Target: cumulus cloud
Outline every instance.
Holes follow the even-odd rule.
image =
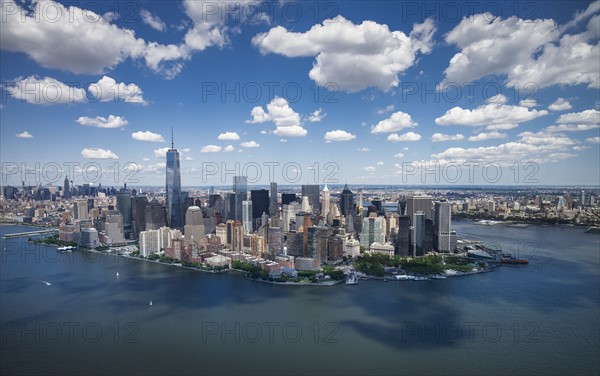
[[[379,108],[376,110],[377,114],[381,115],[385,114],[394,110],[395,106],[394,104],[391,104],[383,108]]]
[[[557,121],[559,123],[569,123],[592,124],[596,124],[600,123],[600,111],[594,109],[585,110],[580,112],[573,113],[569,113],[561,115]]]
[[[413,132],[408,132],[401,135],[396,134],[398,133],[391,134],[387,137],[387,141],[394,142],[414,141],[418,141],[421,139],[421,135],[417,134]]]
[[[561,132],[586,131],[594,129],[600,128],[600,125],[596,124],[558,124],[560,125],[555,125],[545,128],[545,131],[550,132]]]
[[[90,84],[88,87],[88,91],[94,99],[96,101],[104,102],[111,101],[122,101],[128,103],[148,104],[143,97],[143,92],[139,86],[134,83],[126,84],[122,82],[118,83],[112,78],[104,75],[98,82]]]
[[[515,16],[505,19],[486,13],[466,17],[452,30],[445,37],[446,42],[460,47],[460,52],[454,55],[445,71],[445,83],[452,82],[464,83],[473,81],[485,76],[493,74],[506,75],[506,85],[512,86],[534,81],[538,87],[542,88],[557,84],[562,85],[570,85],[585,84],[593,88],[600,88],[600,73],[597,68],[597,63],[600,59],[597,30],[600,22],[598,15],[598,5],[595,1],[586,11],[577,15],[570,24],[583,22],[591,16],[586,29],[579,34],[566,34],[566,28],[562,28],[552,19],[525,20]]]
[[[491,139],[496,139],[503,138],[507,137],[507,135],[503,133],[493,131],[491,132],[482,132],[477,135],[468,137],[468,141],[473,142],[483,141]]]
[[[363,167],[363,171],[364,170],[368,172],[375,172],[376,170],[377,169],[373,166],[366,166],[368,167]]]
[[[399,158],[399,159],[404,157],[404,154],[402,153],[398,153],[394,155],[395,158]]]
[[[106,149],[96,148],[84,148],[81,152],[82,157],[88,159],[118,159],[118,156],[110,150]]]
[[[530,109],[525,107],[506,105],[502,103],[489,103],[480,106],[473,110],[465,109],[457,106],[449,110],[442,116],[435,119],[435,124],[445,126],[456,125],[475,126],[490,125],[515,124],[531,120],[541,116],[547,115],[549,111]]]
[[[15,135],[17,136],[15,137],[20,138],[33,138],[33,136],[30,132],[26,131],[24,131]]]
[[[586,138],[586,142],[600,144],[600,137],[589,137],[591,138]]]
[[[254,141],[246,141],[248,142],[244,142],[240,143],[240,146],[246,148],[255,148],[260,146],[261,145]]]
[[[336,83],[336,88],[351,92],[359,91],[369,87],[375,87],[386,91],[400,83],[397,76],[415,64],[417,53],[430,53],[436,28],[432,19],[428,19],[421,24],[415,24],[412,31],[408,36],[401,31],[391,31],[388,26],[371,21],[364,21],[360,24],[355,24],[341,16],[332,19],[324,20],[322,24],[313,25],[307,32],[296,32],[288,30],[282,26],[274,27],[267,32],[256,35],[252,40],[253,45],[259,48],[261,54],[274,53],[289,57],[316,57],[308,76],[319,85],[325,87],[332,83]]]
[[[311,113],[308,118],[308,121],[311,122],[320,122],[327,114],[322,112],[322,108],[319,108]]]
[[[380,133],[386,133],[397,132],[402,130],[406,128],[416,127],[417,123],[413,121],[410,115],[401,111],[399,111],[394,113],[388,118],[381,121],[375,125],[371,127],[371,133],[375,134]]]
[[[225,132],[220,134],[219,134],[217,138],[218,140],[231,141],[236,141],[240,139],[240,136],[235,132]]]
[[[362,148],[358,148],[357,151],[362,152],[368,152],[371,150],[368,148],[364,147]]]
[[[523,107],[527,107],[530,108],[535,107],[537,106],[537,102],[536,100],[532,98],[527,98],[529,99],[524,99],[520,101],[519,100],[519,105]]]
[[[166,29],[166,25],[158,16],[154,15],[147,10],[143,9],[140,11],[140,15],[143,22],[152,28],[158,31],[163,31]]]
[[[432,143],[433,142],[454,141],[459,141],[464,140],[464,135],[460,134],[451,135],[439,133],[434,133],[431,138]]]
[[[159,134],[148,131],[140,131],[132,133],[132,139],[141,141],[156,142],[165,142],[165,140],[163,136]]]
[[[235,147],[232,145],[227,145],[227,146],[223,148],[223,152],[227,152],[227,153],[235,151]]]
[[[561,97],[557,98],[548,108],[549,110],[554,111],[561,111],[568,110],[572,108],[572,106],[569,102],[569,101]]]
[[[352,140],[356,138],[356,135],[354,135],[350,133],[343,130],[333,130],[335,131],[330,131],[326,132],[324,136],[324,140],[327,142],[344,141],[348,141]]]
[[[163,148],[155,149],[154,152],[155,157],[160,158],[165,158],[166,156],[167,151],[171,148],[168,147]]]
[[[203,147],[202,147],[200,151],[202,153],[213,153],[221,151],[221,146],[213,145],[207,145]]]
[[[124,117],[118,116],[110,115],[107,117],[96,116],[95,118],[87,117],[83,116],[76,119],[76,122],[84,126],[91,126],[101,128],[120,128],[125,126],[129,123]]]
[[[84,89],[70,86],[53,78],[49,77],[40,78],[36,76],[30,76],[26,78],[18,77],[9,82],[5,82],[2,86],[11,96],[17,99],[28,103],[35,104],[50,105],[55,104],[80,103],[86,101],[86,93]]]
[[[271,121],[275,124],[276,128],[273,133],[279,136],[286,137],[299,137],[306,136],[307,130],[302,127],[300,121],[300,115],[291,108],[285,98],[275,97],[267,106],[267,112],[260,106],[254,107],[251,112],[252,119],[245,122],[250,123],[261,123]]]
[[[378,166],[383,166],[384,164],[384,162],[383,161],[379,161],[375,164]]]

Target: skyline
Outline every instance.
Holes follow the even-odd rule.
[[[21,6],[9,1],[2,5],[1,134],[2,185],[21,185],[21,176],[5,170],[15,164],[35,169],[35,163],[98,163],[103,172],[102,185],[122,185],[128,172],[122,169],[130,162],[141,167],[132,186],[163,186],[170,127],[174,127],[175,145],[181,156],[182,187],[230,185],[232,175],[250,175],[234,166],[260,167],[263,179],[250,185],[283,184],[360,184],[485,185],[600,185],[600,94],[600,53],[599,48],[600,2],[561,2],[549,7],[538,1],[530,8],[494,3],[494,7],[430,4],[381,2],[374,6],[361,2],[294,3],[236,2],[242,5],[225,16],[220,14],[222,2],[133,2],[130,8],[115,9],[115,4],[81,3],[91,14],[50,1],[37,4],[37,11],[20,15]],[[286,180],[282,167],[287,164],[303,174],[296,183]],[[485,176],[480,167],[487,163],[503,176],[496,181]],[[450,174],[458,164],[462,178],[453,183]],[[467,178],[470,164],[478,162],[473,181]],[[425,180],[409,166],[429,171]],[[210,176],[205,169],[216,165],[220,171]],[[273,179],[266,178],[271,167],[276,167]],[[85,181],[78,169],[75,184]],[[46,36],[39,42],[35,37],[39,31]],[[121,172],[115,180],[115,167]]]

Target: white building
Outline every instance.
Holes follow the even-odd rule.
[[[142,256],[147,257],[151,254],[160,252],[161,248],[161,230],[148,230],[146,231],[142,231],[139,235],[140,253]]]

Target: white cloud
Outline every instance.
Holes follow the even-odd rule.
[[[225,132],[220,134],[219,134],[217,138],[218,140],[231,141],[236,141],[240,139],[240,136],[235,132]]]
[[[202,153],[212,153],[221,151],[222,148],[220,146],[214,145],[207,145],[203,147],[202,147],[200,151]]]
[[[15,135],[17,136],[15,137],[20,138],[33,138],[33,136],[30,132],[26,131],[24,131]]]
[[[84,89],[80,88],[72,87],[53,78],[49,77],[45,77],[41,79],[36,76],[30,76],[26,78],[18,77],[10,82],[6,82],[2,86],[10,95],[17,99],[28,103],[48,105],[56,104],[79,103],[86,101],[86,93]],[[4,25],[2,30],[4,31]]]
[[[442,116],[435,119],[435,124],[445,126],[454,125],[479,126],[493,124],[497,125],[502,124],[513,124],[528,121],[548,114],[548,111],[542,110],[528,109],[527,107],[523,107],[500,104],[489,103],[472,110],[462,108],[457,106],[449,110]]]
[[[416,127],[417,123],[413,121],[410,115],[401,111],[399,111],[394,113],[388,118],[381,121],[375,125],[371,127],[371,133],[375,134],[380,133],[386,133],[397,132],[402,130],[406,128]]]
[[[545,131],[550,132],[559,132],[586,131],[594,129],[600,128],[600,125],[596,124],[560,124],[556,125],[550,126],[544,129]]]
[[[572,108],[572,106],[569,102],[569,101],[561,97],[557,98],[548,108],[549,110],[554,111],[561,111],[568,110]]]
[[[150,158],[145,157],[144,156],[143,161],[150,161]]]
[[[358,148],[357,151],[362,152],[368,152],[371,150],[368,148],[362,147],[364,148]]]
[[[592,124],[596,124],[600,123],[600,111],[594,109],[585,110],[580,112],[574,113],[569,113],[561,115],[557,121],[559,123],[569,123]]]
[[[363,167],[363,171],[364,170],[368,172],[375,172],[376,170],[377,169],[373,166],[366,166],[368,167]]]
[[[268,134],[268,131],[264,130],[262,130],[261,129],[260,134]]]
[[[354,135],[350,133],[343,130],[335,130],[333,131],[329,131],[325,133],[324,138],[326,142],[344,141],[348,141],[352,140],[356,138],[356,135]]]
[[[98,116],[94,118],[88,117],[83,116],[76,119],[76,122],[84,126],[91,126],[101,128],[120,128],[125,126],[129,123],[126,119],[120,116],[109,115],[108,118],[104,117]]]
[[[240,146],[246,148],[255,148],[260,146],[261,145],[254,141],[246,141],[248,142],[244,142],[240,143]]]
[[[508,123],[501,123],[499,124],[491,124],[486,126],[485,129],[488,130],[494,131],[503,130],[509,130],[518,127],[518,124]]]
[[[164,31],[166,28],[166,24],[159,17],[154,15],[147,10],[143,9],[139,12],[143,22],[152,28],[158,31]]]
[[[104,75],[98,82],[90,84],[88,87],[88,91],[94,99],[89,101],[98,101],[103,102],[112,101],[116,102],[121,101],[128,103],[148,104],[143,97],[143,92],[137,84],[133,83],[128,84],[122,83],[118,83],[112,78]]]
[[[322,108],[320,108],[312,112],[308,119],[309,122],[319,122],[327,115],[326,113],[322,113]]]
[[[282,142],[286,142],[289,140],[285,139],[281,139],[278,141]]]
[[[385,114],[394,110],[395,106],[394,104],[391,104],[383,108],[379,108],[376,110],[377,114],[381,115]]]
[[[341,16],[332,19],[324,20],[322,24],[313,25],[306,33],[290,31],[281,26],[274,27],[267,32],[256,35],[252,40],[253,45],[259,48],[261,54],[274,53],[289,57],[303,57],[314,56],[315,60],[308,76],[319,85],[324,87],[333,82],[339,89],[351,92],[359,91],[368,87],[375,87],[386,91],[400,83],[397,76],[415,64],[417,52],[430,53],[433,42],[432,38],[436,28],[432,19],[427,19],[423,24],[415,24],[409,36],[400,31],[391,31],[386,24],[379,24],[373,21],[365,21],[357,25]]]
[[[227,146],[223,148],[223,152],[227,152],[227,153],[235,151],[235,147],[232,145],[227,145]]]
[[[529,99],[524,99],[520,101],[519,100],[519,105],[523,107],[532,108],[537,106],[537,102],[536,100],[532,98],[527,98]]]
[[[488,100],[485,101],[488,103],[502,104],[504,104],[506,103],[508,99],[505,95],[502,94],[498,94],[486,99]]]
[[[384,162],[383,161],[379,161],[375,164],[378,166],[383,166],[384,164]]]
[[[533,82],[540,88],[557,84],[562,85],[586,84],[594,88],[600,87],[600,73],[597,68],[597,63],[600,59],[600,54],[597,41],[599,19],[597,15],[591,18],[585,31],[575,35],[564,34],[565,29],[560,27],[551,19],[524,20],[514,16],[504,20],[489,13],[485,13],[466,17],[452,30],[445,37],[447,43],[457,45],[461,51],[454,55],[445,71],[445,83],[452,82],[462,83],[471,82],[485,76],[493,74],[507,75],[506,84],[511,86]],[[598,11],[598,6],[592,4],[585,13],[585,17],[579,17],[573,22],[580,22]],[[587,43],[596,39],[596,44]]]
[[[160,162],[155,164],[150,164],[146,166],[141,166],[140,164],[140,169],[142,173],[149,174],[163,174],[165,173],[166,163],[164,162]]]
[[[252,119],[245,122],[250,123],[262,123],[267,121],[271,121],[277,126],[273,133],[279,136],[298,137],[306,136],[307,130],[302,127],[300,121],[300,115],[290,107],[286,99],[279,97],[275,97],[267,106],[267,112],[260,106],[254,107],[251,112]]]
[[[404,157],[404,154],[402,153],[398,153],[394,155],[395,158],[399,158],[399,159]]]
[[[165,142],[165,140],[163,136],[159,134],[148,131],[140,131],[132,133],[132,138],[135,140],[153,142]]]
[[[600,137],[589,137],[591,138],[586,138],[586,142],[593,143],[599,143],[600,145]]]
[[[507,137],[507,135],[503,133],[502,133],[494,131],[490,132],[482,132],[475,136],[472,136],[468,137],[468,141],[473,142],[483,141],[491,139],[496,139],[503,138]]]
[[[464,135],[460,134],[451,135],[439,133],[434,133],[431,137],[431,141],[433,142],[454,141],[459,141],[464,140]]]
[[[413,132],[408,132],[399,136],[397,133],[391,134],[387,137],[387,141],[393,142],[414,141],[418,141],[422,138],[421,137],[420,135]]]
[[[83,158],[92,159],[118,159],[118,156],[110,150],[106,149],[96,148],[84,148],[81,152],[81,154]]]
[[[155,157],[160,158],[165,158],[166,156],[167,151],[171,148],[168,147],[163,148],[155,149],[154,152]]]

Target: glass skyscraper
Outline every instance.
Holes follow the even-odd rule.
[[[242,206],[243,201],[247,200],[247,176],[234,176],[233,189],[235,197],[234,215],[233,218],[241,222],[243,221]]]
[[[171,148],[166,152],[166,178],[167,208],[167,212],[168,226],[175,229],[183,229],[183,209],[180,174],[180,163],[178,150],[173,148],[173,140]]]

